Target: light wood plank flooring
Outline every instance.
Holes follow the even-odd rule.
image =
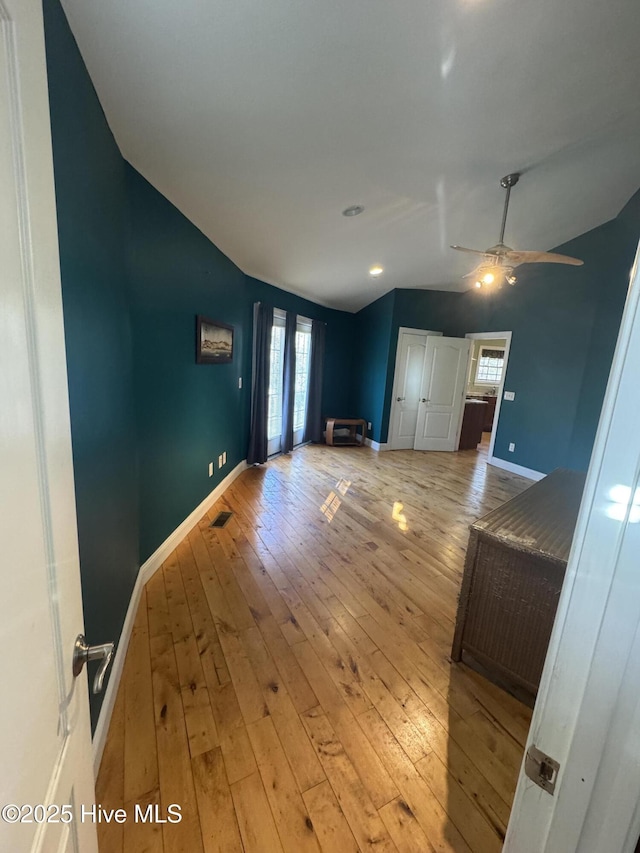
[[[306,447],[243,474],[147,584],[137,616],[97,785],[97,798],[105,808],[180,804],[183,817],[180,824],[100,824],[100,853],[247,851],[253,853],[378,851],[496,853],[501,849],[531,711],[463,665],[450,663],[449,653],[469,522],[523,490],[530,482],[485,465],[486,449],[456,453],[375,453],[369,449]],[[232,510],[234,518],[221,530],[208,527],[219,510]]]

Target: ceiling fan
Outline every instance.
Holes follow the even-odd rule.
[[[471,272],[462,278],[476,277],[475,287],[480,288],[486,285],[497,284],[499,288],[505,283],[513,286],[517,280],[513,272],[517,266],[527,263],[552,263],[573,265],[578,266],[583,265],[583,261],[572,257],[555,253],[532,251],[521,251],[513,250],[503,242],[511,190],[519,181],[520,173],[511,173],[502,178],[500,182],[501,186],[506,189],[506,196],[499,240],[497,244],[485,250],[478,250],[466,248],[458,245],[451,245],[452,249],[482,256],[481,263]]]

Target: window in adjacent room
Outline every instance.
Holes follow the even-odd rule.
[[[475,384],[497,386],[501,382],[504,363],[504,349],[481,347],[477,365],[475,380]]]

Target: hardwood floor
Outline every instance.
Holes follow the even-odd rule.
[[[97,799],[105,808],[180,804],[183,818],[179,824],[99,824],[100,853],[232,851],[348,853],[352,851],[495,853],[501,849],[531,711],[463,665],[450,663],[449,652],[469,523],[530,485],[529,481],[485,465],[486,443],[479,453],[375,453],[367,449],[309,446],[242,474],[147,584],[137,615],[97,785]],[[208,526],[220,509],[234,512],[222,530]]]

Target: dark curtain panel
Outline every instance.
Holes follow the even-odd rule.
[[[254,311],[253,360],[250,434],[247,460],[248,464],[263,463],[267,460],[267,423],[270,349],[273,321],[273,308],[262,303],[255,303]]]
[[[322,442],[323,432],[322,391],[326,325],[322,321],[312,320],[311,344],[309,389],[304,440],[317,443]]]
[[[295,390],[295,343],[297,320],[296,314],[287,311],[286,316],[284,351],[283,396],[282,431],[282,451],[288,454],[293,448],[293,425]]]

